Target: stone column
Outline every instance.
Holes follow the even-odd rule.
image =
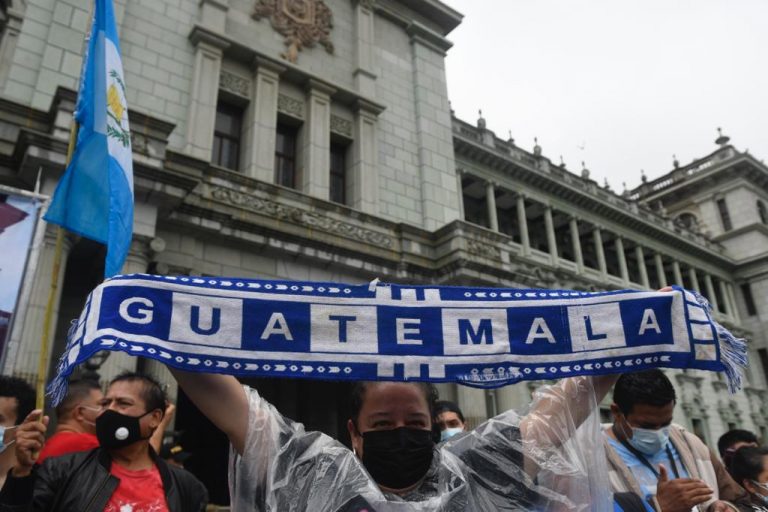
[[[457,402],[464,415],[468,430],[474,428],[487,419],[487,410],[486,405],[485,390],[461,385],[457,385]]]
[[[350,175],[351,183],[348,189],[353,192],[348,206],[371,214],[378,214],[378,176],[377,153],[377,117],[381,110],[365,101],[358,104],[354,124],[354,139],[351,150],[352,160],[350,167]]]
[[[690,266],[689,271],[689,277],[692,283],[693,288],[697,293],[701,293],[701,290],[697,274],[696,269]]]
[[[459,211],[456,201],[455,182],[450,175],[455,170],[455,158],[453,150],[453,128],[448,100],[444,65],[446,53],[452,43],[426,25],[412,20],[405,29],[410,37],[410,58],[415,128],[414,141],[418,148],[416,163],[419,181],[418,185],[421,195],[422,229],[433,231],[458,218]]]
[[[713,284],[713,282],[710,274],[706,273],[704,276],[705,287],[708,298],[714,310],[722,313],[723,311],[720,307],[717,298]],[[727,302],[726,296],[723,293],[723,298],[726,304]],[[725,290],[721,285],[721,293]]]
[[[729,313],[734,319],[737,323],[741,322],[741,318],[739,312],[736,300],[733,286],[730,282],[726,284],[724,281],[721,281],[721,286],[725,286],[730,307]]]
[[[497,233],[499,229],[498,220],[498,215],[495,198],[495,185],[491,180],[486,183],[486,201],[489,228]]]
[[[2,33],[2,39],[0,42],[0,89],[4,88],[11,69],[19,35],[20,33],[23,20],[23,13],[10,6],[6,11],[7,17]]]
[[[637,262],[639,268],[641,285],[646,288],[650,288],[650,286],[647,269],[644,256],[644,252],[641,246],[637,245],[635,249],[635,254]]]
[[[680,265],[676,259],[672,264],[673,268],[673,272],[674,284],[679,286],[683,286],[683,280]]]
[[[307,99],[307,121],[304,128],[303,147],[304,162],[301,177],[301,190],[305,193],[326,200],[330,198],[330,136],[331,96],[336,90],[314,80],[310,80],[308,84]]]
[[[666,275],[664,269],[663,260],[661,254],[657,252],[654,256],[654,259],[658,280],[661,288],[668,286]]]
[[[376,98],[376,75],[374,71],[374,22],[373,1],[354,0],[355,42],[355,60],[356,68],[353,73],[356,90],[364,97]]]
[[[623,281],[627,282],[629,281],[629,277],[626,259],[626,256],[624,250],[623,240],[621,236],[617,236],[615,240],[615,249],[617,253],[618,261],[620,272],[620,276]]]
[[[607,265],[601,231],[601,227],[595,226],[593,230],[593,239],[594,241],[599,270],[603,275],[607,275]]]
[[[521,194],[517,194],[516,201],[517,219],[519,227],[521,239],[521,243],[523,247],[523,255],[529,255],[531,251],[529,234],[528,230],[526,209],[525,206],[525,197]]]
[[[23,321],[22,334],[15,357],[7,359],[5,371],[8,374],[15,375],[33,382],[37,377],[37,373],[46,308],[51,287],[57,230],[56,226],[49,224],[44,228],[45,232],[27,308]],[[63,245],[56,292],[54,298],[51,320],[46,369],[50,368],[51,353],[53,349],[60,303],[68,258],[73,243],[70,237],[65,235]]]
[[[572,248],[574,253],[578,271],[579,273],[583,273],[584,269],[584,263],[579,232],[578,221],[576,217],[571,217],[569,221],[569,226],[572,244]]]
[[[264,59],[257,59],[257,66],[254,76],[254,89],[253,100],[249,106],[247,114],[246,125],[244,129],[245,153],[243,169],[245,175],[270,183],[275,182],[275,157],[277,118],[277,109],[279,89],[279,75],[285,68]]]
[[[458,202],[460,213],[460,219],[465,221],[465,216],[463,196],[463,187],[462,182],[464,171],[458,168],[456,175],[457,183],[458,198]]]
[[[211,27],[213,31],[199,26],[195,27],[189,37],[195,47],[195,51],[189,112],[187,127],[185,152],[194,157],[207,161],[211,160],[212,154],[213,138],[217,106],[221,65],[223,50],[229,46],[229,42],[213,33],[217,31],[224,34],[224,19],[216,20],[214,15],[216,3],[207,0],[201,3],[201,9],[203,13],[210,13],[211,23],[216,22],[223,26]]]
[[[557,265],[558,261],[558,256],[557,243],[555,233],[551,206],[546,205],[544,212],[545,228],[547,237],[550,259],[553,265]]]
[[[513,409],[517,410],[531,403],[531,395],[528,386],[521,382],[521,383],[504,386],[496,389],[496,400],[499,414]]]

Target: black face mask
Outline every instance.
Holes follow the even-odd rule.
[[[139,420],[154,411],[149,411],[137,417],[122,414],[109,408],[96,418],[96,434],[100,447],[107,449],[115,449],[124,447],[144,439],[149,439],[149,437],[142,437]]]
[[[363,463],[372,478],[379,484],[392,489],[403,489],[416,483],[426,474],[432,461],[434,444],[431,431],[404,427],[394,429],[370,431],[362,433],[363,445]]]

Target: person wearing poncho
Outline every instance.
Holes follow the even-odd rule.
[[[510,410],[447,442],[432,446],[429,385],[419,383],[372,382],[362,385],[363,401],[357,417],[349,420],[353,451],[320,432],[306,432],[303,426],[283,416],[254,389],[240,385],[234,377],[173,371],[180,385],[202,412],[227,434],[232,444],[230,467],[230,489],[233,511],[378,511],[553,510],[612,510],[611,493],[603,484],[607,479],[605,457],[600,440],[596,405],[614,382],[613,376],[571,378],[538,391],[529,413],[521,416]]]

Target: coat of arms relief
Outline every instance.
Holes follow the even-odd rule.
[[[321,44],[329,54],[334,52],[334,46],[330,39],[330,32],[332,28],[332,14],[330,8],[321,0],[258,0],[252,16],[256,21],[269,16],[272,27],[285,38],[284,42],[288,50],[280,55],[293,64],[297,61],[299,51],[306,47],[313,47],[317,43]]]

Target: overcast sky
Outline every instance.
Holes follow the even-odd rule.
[[[768,0],[444,0],[465,16],[461,25],[448,36],[455,46],[447,53],[448,94],[457,116],[474,124],[481,108],[489,128],[506,140],[510,129],[517,145],[531,151],[535,135],[547,156],[556,164],[562,154],[569,170],[579,172],[582,159],[600,184],[606,177],[615,191],[621,191],[623,181],[631,188],[639,184],[641,168],[651,179],[671,170],[673,153],[683,165],[714,150],[719,125],[737,149],[749,151],[761,160],[768,157]]]

